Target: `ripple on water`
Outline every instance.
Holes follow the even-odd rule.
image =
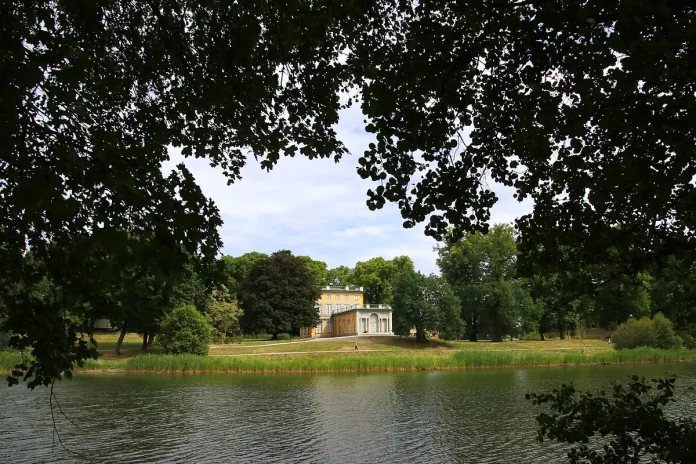
[[[248,376],[127,376],[79,377],[56,388],[57,399],[71,421],[57,414],[56,419],[62,440],[75,455],[69,455],[57,445],[52,447],[52,428],[46,390],[0,389],[0,462],[90,462],[303,463],[374,463],[389,462],[418,463],[449,462],[453,463],[564,462],[562,449],[554,445],[535,442],[534,410],[524,398],[525,392],[546,390],[573,379],[580,387],[605,385],[635,372],[650,377],[676,371],[681,376],[677,414],[696,413],[696,393],[685,388],[696,385],[696,365],[610,367],[358,375]]]

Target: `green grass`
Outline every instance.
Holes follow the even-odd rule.
[[[285,355],[243,356],[208,356],[145,354],[136,357],[115,359],[105,358],[95,361],[88,361],[76,372],[105,371],[148,373],[288,373],[311,372],[364,372],[463,369],[543,366],[564,366],[608,364],[655,363],[665,362],[696,361],[696,350],[664,350],[649,348],[641,348],[630,350],[553,350],[546,351],[522,349],[488,349],[469,348],[456,350],[434,350],[383,352],[365,352],[305,353]],[[19,352],[0,352],[0,371],[9,372],[21,359]]]
[[[13,367],[17,364],[21,362],[21,353],[17,351],[0,351],[0,372],[10,372]]]
[[[357,353],[349,355],[305,355],[294,357],[211,357],[187,355],[144,355],[125,360],[91,363],[85,369],[102,370],[114,369],[127,372],[160,373],[280,373],[303,372],[366,372],[518,367],[531,366],[562,366],[606,364],[670,362],[696,360],[696,351],[673,351],[645,348],[586,354],[578,352],[493,351],[489,350],[461,350],[449,355],[413,356],[396,353]]]

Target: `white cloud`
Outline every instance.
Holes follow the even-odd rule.
[[[337,163],[330,159],[309,160],[300,156],[293,158],[282,158],[272,171],[264,172],[252,157],[241,171],[242,180],[228,186],[227,180],[219,170],[210,167],[205,160],[191,158],[184,160],[176,150],[170,151],[171,161],[162,168],[168,170],[175,164],[183,161],[195,177],[206,196],[212,198],[220,210],[224,223],[221,232],[224,254],[238,255],[251,251],[271,253],[280,249],[291,249],[293,253],[324,261],[331,267],[342,265],[353,266],[357,261],[379,256],[390,258],[400,255],[408,255],[413,259],[418,269],[426,273],[437,272],[433,248],[437,242],[423,234],[424,227],[420,225],[412,229],[403,229],[403,221],[397,207],[391,203],[377,211],[370,211],[365,203],[367,190],[375,185],[370,181],[361,179],[356,172],[358,158],[373,138],[363,130],[363,117],[356,107],[343,113],[336,131],[352,154]],[[509,222],[530,209],[528,204],[521,205],[514,200],[510,189],[495,189],[501,199],[492,212],[492,222]]]

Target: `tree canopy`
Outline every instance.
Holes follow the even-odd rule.
[[[478,233],[467,234],[463,239],[451,240],[438,248],[438,264],[444,277],[453,287],[461,300],[461,310],[468,327],[470,341],[476,341],[480,334],[489,334],[494,341],[501,341],[506,334],[520,333],[525,320],[538,319],[538,309],[534,304],[529,294],[526,282],[518,277],[516,265],[517,257],[516,241],[511,226],[498,224],[486,235]]]
[[[274,340],[280,333],[299,332],[300,327],[314,327],[319,321],[319,314],[315,308],[317,300],[321,294],[315,275],[308,269],[306,258],[293,256],[290,251],[284,250],[272,254],[269,258],[257,262],[240,288],[238,296],[241,307],[244,313],[241,319],[242,327],[247,333],[258,333],[263,332],[273,334]]]
[[[464,324],[461,318],[461,310],[460,301],[446,281],[440,277],[434,275],[426,276],[416,271],[405,271],[398,275],[394,284],[394,330],[396,334],[408,335],[412,328],[416,328],[416,340],[421,341],[426,341],[426,331],[430,332],[441,333],[449,338],[457,338],[463,332]]]
[[[157,243],[157,256],[172,258],[164,269],[181,270],[192,256],[211,262],[221,246],[219,212],[182,163],[169,172],[161,170],[173,147],[187,157],[203,157],[234,182],[250,156],[270,170],[282,155],[340,159],[347,151],[334,129],[342,109],[359,102],[367,130],[375,139],[359,159],[358,175],[381,183],[366,195],[370,209],[396,202],[408,228],[425,221],[427,234],[442,238],[450,226],[456,235],[487,231],[491,208],[497,200],[492,181],[512,188],[518,200],[532,199],[534,210],[516,221],[522,263],[531,263],[558,279],[612,256],[615,272],[633,275],[672,257],[691,267],[696,247],[695,87],[696,8],[689,2],[653,1],[467,1],[327,0],[248,3],[168,1],[53,2],[30,0],[0,6],[2,90],[0,94],[0,279],[4,307],[31,315],[28,324],[9,316],[4,326],[35,341],[36,367],[56,376],[90,354],[77,345],[77,328],[56,305],[45,311],[18,280],[33,275],[23,260],[29,249],[42,262],[72,240],[84,248],[72,255],[70,271],[84,287],[99,288],[98,274],[88,271],[89,256],[127,241],[126,235]],[[361,271],[358,279],[370,276],[370,296],[387,303],[391,297],[383,275]],[[50,285],[67,290],[69,280],[58,266],[48,265],[42,271]],[[72,300],[70,309],[76,314],[85,313]]]
[[[391,304],[393,297],[392,285],[399,274],[403,272],[410,272],[414,271],[414,263],[408,256],[399,256],[389,260],[379,256],[366,261],[356,263],[355,267],[350,277],[353,284],[364,287],[365,297],[365,301],[377,304]]]
[[[539,427],[537,440],[541,442],[547,439],[571,445],[567,454],[570,463],[635,463],[647,461],[652,462],[687,463],[693,461],[693,451],[696,446],[696,423],[690,418],[674,420],[665,414],[664,408],[674,401],[675,377],[647,380],[633,376],[627,384],[614,383],[611,388],[592,392],[578,392],[574,386],[565,384],[549,393],[533,393],[525,395],[534,405],[547,406],[547,410],[539,413],[536,418]]]

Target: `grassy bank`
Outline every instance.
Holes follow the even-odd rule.
[[[438,353],[423,353],[413,354],[369,352],[346,354],[305,354],[293,356],[218,357],[206,356],[149,354],[125,359],[105,359],[98,361],[90,361],[76,371],[109,371],[143,373],[274,373],[327,372],[371,372],[521,367],[544,366],[566,366],[608,364],[652,363],[689,361],[696,361],[696,351],[673,351],[645,348],[632,350],[591,353],[554,351],[465,349],[448,354]],[[0,370],[8,372],[19,359],[19,353],[0,353]]]

